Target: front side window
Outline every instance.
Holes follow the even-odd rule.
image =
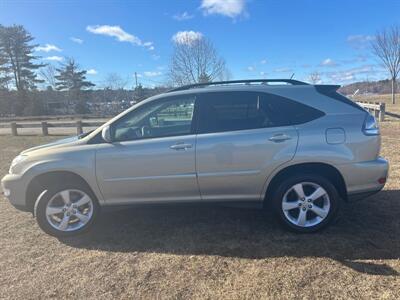
[[[114,141],[129,141],[147,138],[152,138],[190,134],[192,131],[192,124],[195,102],[195,96],[186,96],[180,97],[168,98],[151,102],[135,109],[111,126]]]
[[[199,133],[207,133],[232,131],[295,125],[307,122],[317,118],[323,115],[323,113],[306,105],[297,102],[274,94],[255,92],[217,92],[213,93],[203,94],[200,106],[199,129]]]

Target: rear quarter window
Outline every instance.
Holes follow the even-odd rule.
[[[272,120],[275,126],[296,125],[306,123],[319,118],[325,115],[323,112],[319,110],[293,100],[280,96],[266,93],[262,96],[271,114]]]

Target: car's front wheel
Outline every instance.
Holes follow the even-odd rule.
[[[73,236],[88,230],[95,220],[99,210],[99,206],[92,192],[86,187],[77,184],[75,185],[64,185],[53,188],[48,188],[44,194],[38,199],[35,208],[35,213],[37,222],[41,229],[52,236],[61,237]]]
[[[340,201],[340,197],[334,185],[328,180],[323,177],[311,174],[309,175],[295,175],[287,179],[280,183],[274,195],[273,200],[274,208],[276,213],[279,217],[280,221],[288,228],[298,232],[314,232],[328,225],[334,218],[338,212]]]

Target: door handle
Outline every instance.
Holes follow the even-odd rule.
[[[276,142],[276,143],[285,141],[291,139],[291,137],[285,134],[276,134],[269,138],[269,141]]]
[[[175,144],[170,146],[170,149],[177,150],[185,150],[189,148],[192,148],[192,144],[181,143],[177,143]]]

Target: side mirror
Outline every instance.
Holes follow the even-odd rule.
[[[110,126],[109,125],[105,127],[102,130],[102,137],[104,141],[108,143],[112,143],[111,132]]]

